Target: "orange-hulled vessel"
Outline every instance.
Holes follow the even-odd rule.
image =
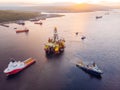
[[[28,32],[30,31],[27,29],[24,30],[16,30],[16,33]]]
[[[31,58],[28,59],[24,61],[14,61],[12,60],[8,65],[8,66],[4,71],[4,72],[7,76],[11,75],[16,74],[21,71],[25,69],[27,67],[31,65],[36,62],[35,59]]]

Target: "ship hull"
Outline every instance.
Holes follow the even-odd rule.
[[[103,75],[103,73],[89,69],[85,67],[78,64],[76,66],[80,68],[84,71],[88,73],[93,75],[100,76],[102,73]]]
[[[35,60],[31,58],[29,59],[28,59],[24,61],[23,61],[25,65],[23,68],[15,69],[9,72],[4,72],[7,76],[16,74],[20,72],[34,63],[35,63]]]
[[[17,30],[16,33],[28,32],[30,31],[28,30]]]

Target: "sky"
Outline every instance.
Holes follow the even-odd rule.
[[[13,2],[11,3],[15,2],[19,2],[30,3],[50,3],[63,2],[68,2],[81,3],[94,3],[107,2],[120,2],[120,0],[0,0],[0,3],[4,3]]]

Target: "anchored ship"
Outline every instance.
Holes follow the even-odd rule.
[[[7,76],[11,75],[16,74],[23,70],[27,67],[34,63],[35,63],[35,59],[31,58],[28,59],[24,61],[16,61],[14,60],[10,61],[9,65],[8,63],[8,67],[4,70],[4,72]]]

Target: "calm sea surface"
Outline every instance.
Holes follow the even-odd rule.
[[[120,11],[109,11],[110,15],[105,15],[105,11],[98,12],[82,13],[74,13],[64,14],[65,16],[63,17],[51,18],[44,21],[42,26],[34,24],[33,22],[25,21],[26,25],[22,26],[12,23],[11,23],[9,28],[4,27],[0,26],[0,90],[120,90]],[[59,36],[64,37],[66,41],[66,45],[65,52],[61,55],[57,56],[53,56],[47,57],[44,52],[44,45],[49,37],[52,37],[54,26],[58,27]],[[13,58],[17,60],[24,60],[30,57],[36,58],[36,63],[32,65],[23,71],[18,74],[11,77],[7,78],[3,71],[7,66],[10,60],[8,59]],[[89,74],[81,70],[80,68],[76,67],[75,63],[80,62],[78,61],[82,60],[86,62],[90,62],[95,61],[98,65],[105,73],[100,77],[96,77]],[[18,29],[22,29],[26,27],[30,30],[29,33],[22,33],[16,34],[14,27],[17,27]],[[95,20],[97,15],[102,15],[103,18]],[[83,41],[80,39],[83,34],[87,38]],[[76,37],[75,32],[80,32]]]

